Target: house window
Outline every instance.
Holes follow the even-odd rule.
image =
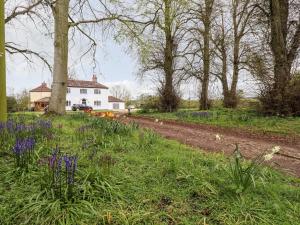
[[[94,106],[101,106],[101,101],[94,101]]]
[[[94,89],[94,94],[101,94],[101,89]]]
[[[80,94],[87,94],[87,89],[80,89]]]
[[[71,101],[66,100],[68,101],[66,101],[66,106],[71,106]]]
[[[120,107],[119,108],[119,103],[113,103],[113,109],[119,109]]]
[[[71,93],[71,89],[69,88],[67,88],[67,93]]]
[[[87,100],[86,99],[82,99],[82,104],[85,105],[87,104]]]

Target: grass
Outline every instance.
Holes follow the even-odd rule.
[[[211,110],[206,111],[210,115],[196,115],[200,111],[189,109],[191,110],[180,110],[179,112],[169,113],[150,112],[148,113],[137,113],[140,115],[161,119],[173,120],[199,124],[205,124],[218,126],[225,127],[236,128],[240,128],[252,131],[259,132],[275,134],[286,135],[291,135],[300,136],[300,117],[290,117],[284,118],[275,116],[267,117],[260,115],[253,110],[246,108],[232,109],[216,108]]]
[[[242,195],[237,195],[233,184],[229,178],[229,161],[221,154],[206,154],[192,149],[175,141],[171,141],[161,138],[147,130],[139,130],[135,124],[128,127],[123,126],[118,123],[84,117],[79,114],[62,117],[50,118],[53,123],[53,137],[49,139],[39,139],[35,148],[35,158],[27,173],[17,169],[8,147],[1,150],[0,161],[0,224],[121,224],[215,224],[300,224],[300,179],[289,177],[269,168],[260,168],[260,176],[256,177],[255,186],[250,187],[247,192]],[[74,199],[67,201],[55,198],[51,192],[44,188],[47,183],[47,166],[38,163],[44,157],[50,154],[57,144],[64,154],[78,155],[78,169],[75,179]],[[34,116],[26,119],[35,120]]]

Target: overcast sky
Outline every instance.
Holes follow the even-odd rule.
[[[111,38],[104,38],[100,35],[102,31],[99,31],[99,35],[97,35],[98,45],[95,58],[98,63],[94,64],[91,54],[82,58],[80,57],[85,50],[89,47],[86,39],[77,35],[75,38],[75,43],[70,43],[69,62],[69,67],[71,72],[77,79],[90,80],[93,74],[98,75],[98,81],[110,87],[116,85],[124,85],[129,89],[133,97],[137,97],[141,94],[153,94],[156,90],[154,84],[147,80],[142,82],[136,75],[138,70],[138,66],[136,56],[129,55],[125,53],[126,43],[118,44]],[[52,78],[51,73],[41,61],[33,57],[31,64],[22,55],[11,55],[7,54],[7,82],[8,94],[15,94],[20,92],[25,89],[29,90],[36,87],[45,81],[50,85]],[[12,42],[20,44],[23,47],[42,53],[49,61],[52,65],[53,51],[53,39],[48,35],[46,35],[47,32],[38,26],[34,26],[25,16],[12,24],[6,24],[6,42]],[[197,98],[197,83],[192,82],[182,86],[183,98]],[[240,83],[240,88],[244,88],[249,95],[253,95],[253,87],[248,80],[242,79]],[[215,85],[211,90],[211,97],[219,97],[221,94],[219,85]]]

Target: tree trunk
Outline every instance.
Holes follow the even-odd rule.
[[[165,35],[165,41],[164,60],[164,64],[165,82],[163,88],[162,86],[161,94],[160,98],[161,110],[165,112],[172,112],[178,109],[178,98],[173,85],[173,76],[174,72],[173,63],[174,57],[173,55],[174,45],[172,33],[171,8],[171,1],[169,0],[165,0],[165,31],[164,29]]]
[[[5,52],[5,25],[4,6],[4,0],[0,0],[0,122],[6,122],[7,118],[7,106],[6,87],[6,71]]]
[[[291,68],[288,62],[287,37],[288,31],[288,27],[289,5],[288,0],[270,0],[270,8],[271,16],[270,20],[271,24],[271,47],[274,59],[274,83],[272,95],[273,100],[275,109],[278,113],[285,113],[288,109],[287,101],[285,101],[287,96],[287,90],[291,76],[290,75]]]
[[[201,110],[205,110],[209,109],[208,94],[209,81],[210,73],[210,17],[207,22],[206,20],[204,34],[204,56],[203,54],[204,60],[204,68],[202,85],[200,103],[200,108]]]
[[[54,11],[55,28],[54,51],[54,57],[53,78],[52,91],[49,109],[50,113],[60,114],[65,114],[66,94],[67,89],[68,69],[68,31],[69,27],[68,18],[69,4],[69,0],[57,0],[55,4]]]
[[[214,2],[215,1],[210,0],[206,0],[205,3],[205,13],[203,17],[204,29],[203,40],[204,38],[203,61],[203,68],[204,66],[203,73],[202,86],[201,91],[200,106],[200,110],[205,110],[209,109],[210,105],[209,104],[208,94],[209,88],[210,68],[210,63],[211,65],[210,58],[210,53],[211,23],[211,18]]]

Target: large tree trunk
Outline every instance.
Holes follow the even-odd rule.
[[[6,88],[6,71],[5,52],[5,26],[4,7],[4,0],[0,0],[0,122],[6,122],[7,118],[7,107]]]
[[[178,109],[178,99],[177,94],[174,88],[173,79],[174,70],[173,66],[174,60],[173,52],[174,48],[174,43],[172,34],[171,7],[171,1],[169,0],[165,0],[165,35],[165,41],[164,60],[164,64],[165,82],[160,94],[160,107],[162,111],[167,112],[172,112]]]
[[[273,101],[275,109],[278,113],[284,113],[285,110],[289,111],[286,99],[286,94],[290,79],[291,66],[288,62],[287,38],[288,30],[288,25],[289,5],[288,0],[270,0],[270,8],[271,16],[270,20],[271,24],[271,49],[273,54],[274,60],[274,85],[272,93]]]
[[[205,12],[203,16],[204,32],[203,37],[204,41],[203,52],[203,67],[204,67],[203,71],[202,86],[201,90],[200,107],[201,110],[205,110],[209,109],[210,105],[209,104],[208,94],[209,88],[210,68],[211,60],[210,61],[211,56],[210,52],[211,24],[211,18],[213,9],[214,1],[212,0],[206,0],[205,3]]]
[[[204,56],[203,54],[204,61],[203,59],[204,65],[203,76],[201,93],[200,104],[200,108],[201,110],[205,110],[209,109],[208,94],[209,81],[210,73],[210,19],[209,17],[205,24],[204,37]]]
[[[51,113],[61,114],[65,114],[66,94],[67,89],[68,69],[68,31],[69,27],[68,18],[69,4],[69,0],[57,0],[55,4],[54,11],[55,28],[54,51],[54,58],[53,77],[52,92],[49,109]]]
[[[238,103],[237,89],[237,85],[239,77],[239,73],[240,67],[239,69],[240,59],[239,61],[240,53],[240,40],[238,36],[237,38],[237,33],[235,33],[234,43],[233,64],[233,70],[231,86],[230,91],[229,90],[227,97],[226,95],[227,101],[225,102],[224,100],[224,103],[225,107],[230,108],[236,108]]]

